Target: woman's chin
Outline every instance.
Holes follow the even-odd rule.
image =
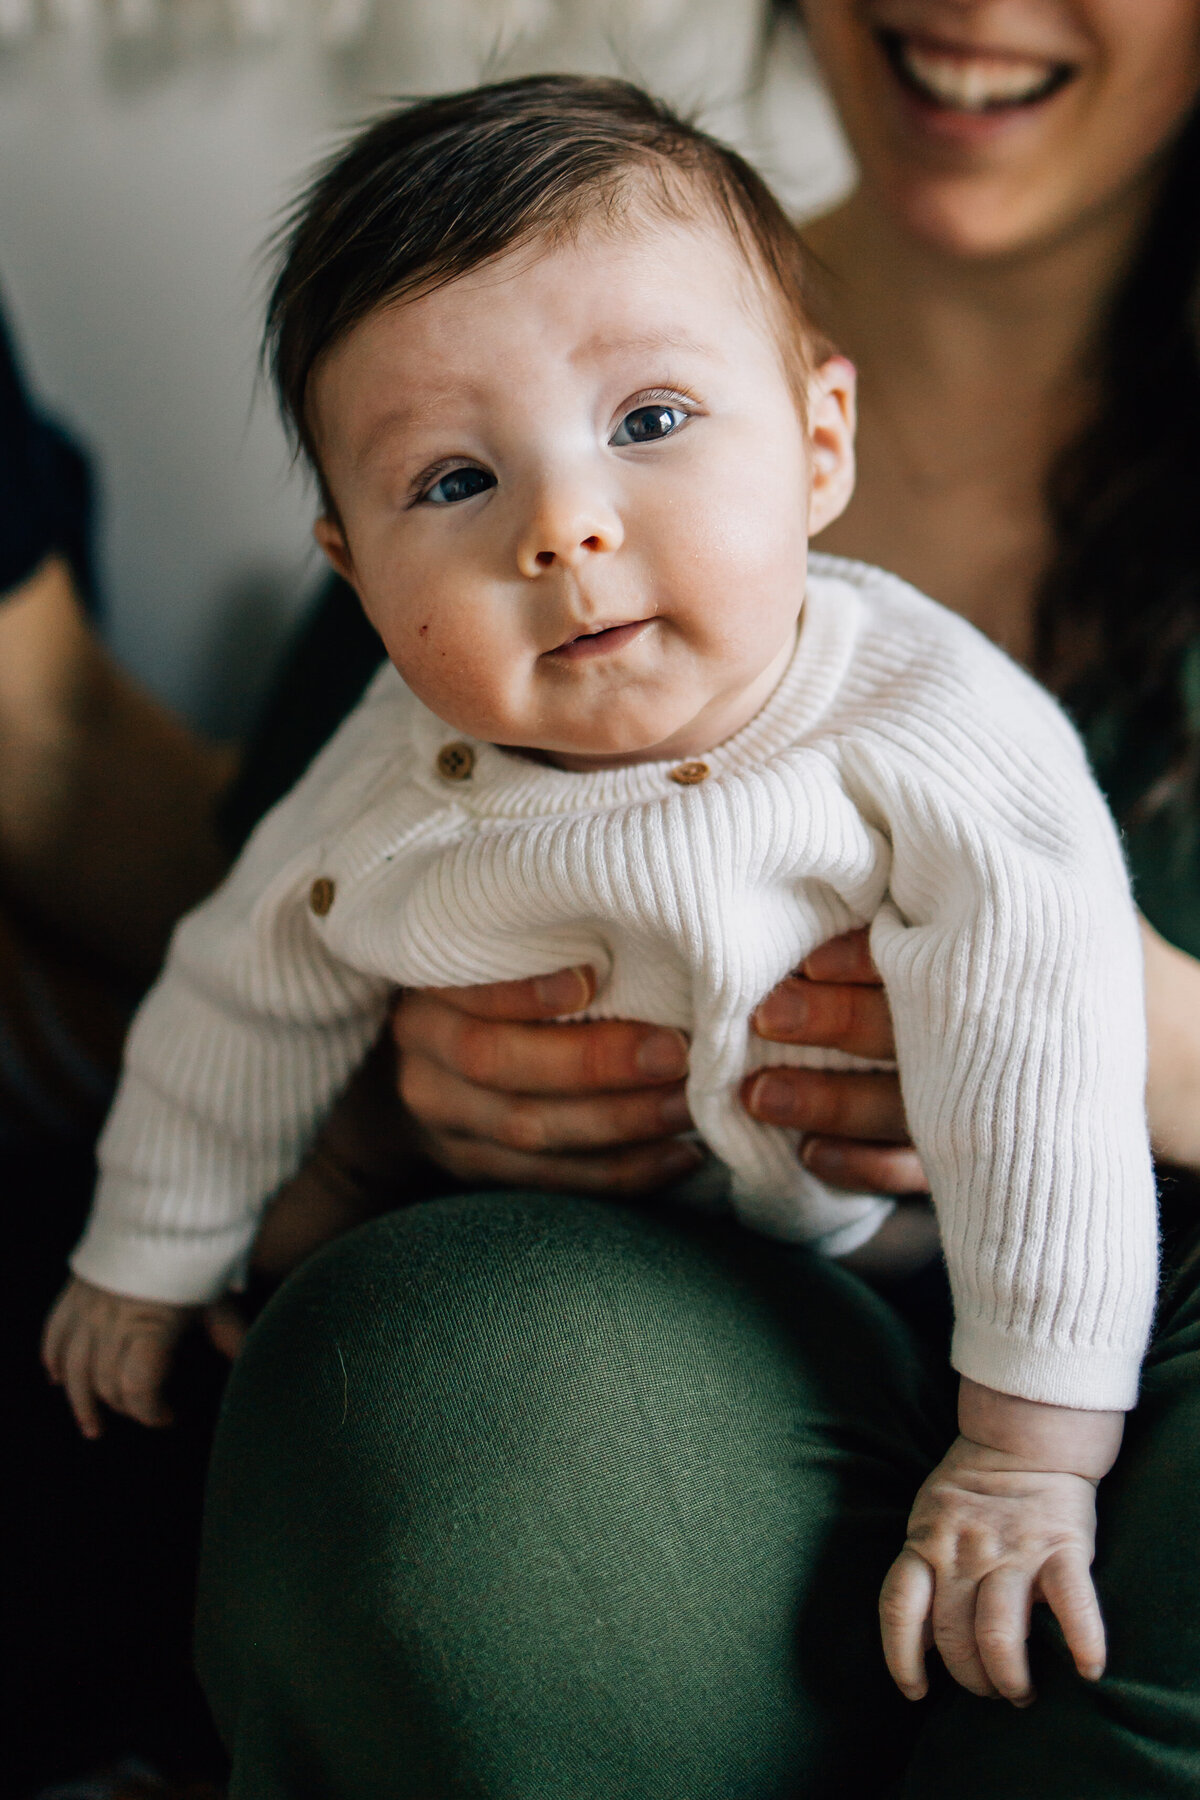
[[[1058,209],[1048,204],[1044,184],[1030,183],[1012,175],[946,174],[932,177],[926,172],[910,180],[892,179],[887,197],[888,211],[902,220],[908,235],[931,251],[952,260],[982,264],[1014,258],[1054,241],[1063,226]]]

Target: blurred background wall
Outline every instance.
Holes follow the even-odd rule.
[[[321,572],[310,543],[311,495],[290,461],[267,396],[255,390],[264,239],[305,168],[385,99],[536,68],[615,69],[656,87],[746,148],[799,212],[817,211],[851,176],[797,31],[767,19],[757,0],[372,0],[252,0],[0,0],[0,286],[36,392],[85,440],[100,474],[106,633],[120,660],[193,722],[221,736],[236,736],[248,721],[288,631]]]

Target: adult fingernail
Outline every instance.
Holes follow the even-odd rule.
[[[851,932],[828,941],[811,954],[801,966],[803,975],[811,979],[828,982],[836,982],[853,978],[859,974],[863,963],[862,944],[858,934]]]
[[[593,990],[587,973],[583,968],[575,967],[535,979],[534,992],[539,1003],[547,1012],[558,1015],[580,1010],[588,1004]]]
[[[659,1165],[660,1175],[663,1180],[680,1179],[693,1172],[706,1160],[704,1152],[694,1144],[683,1143],[673,1147],[664,1154]]]
[[[664,1095],[660,1103],[660,1122],[667,1131],[684,1130],[691,1122],[686,1093],[682,1090],[673,1090]]]
[[[760,1035],[785,1034],[789,1037],[801,1035],[808,1027],[810,1012],[808,994],[797,982],[770,994],[761,1002],[754,1015],[754,1026]]]
[[[638,1073],[654,1079],[679,1078],[687,1072],[688,1042],[682,1031],[664,1028],[654,1031],[642,1039],[637,1051],[635,1060]]]
[[[846,1159],[842,1148],[833,1142],[813,1137],[805,1141],[800,1152],[800,1161],[812,1172],[825,1175],[842,1174]]]
[[[748,1109],[754,1117],[765,1123],[787,1125],[794,1124],[794,1098],[792,1085],[787,1076],[768,1071],[757,1075],[750,1088],[748,1098]]]

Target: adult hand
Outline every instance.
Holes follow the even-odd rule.
[[[920,1193],[928,1187],[920,1160],[909,1139],[898,1078],[893,1072],[824,1071],[777,1065],[746,1078],[742,1096],[750,1114],[762,1122],[805,1133],[801,1154],[806,1167],[831,1186],[889,1194]],[[753,1020],[756,1032],[769,1041],[838,1049],[871,1059],[890,1059],[895,1053],[891,1017],[881,980],[871,960],[866,930],[857,930],[827,942],[808,958],[798,974],[785,979],[760,1005]]]
[[[696,1151],[676,1136],[689,1125],[683,1089],[687,1048],[682,1033],[625,1021],[555,1022],[561,1014],[584,1009],[595,993],[591,969],[570,969],[536,980],[404,995],[395,1010],[394,1033],[401,1057],[400,1094],[419,1126],[424,1151],[459,1178],[598,1192],[637,1193],[679,1178],[695,1165]],[[752,1115],[809,1133],[803,1152],[808,1166],[833,1185],[900,1193],[921,1191],[925,1185],[919,1160],[907,1141],[898,1083],[892,1074],[825,1073],[787,1068],[750,1078],[745,1088]],[[758,1009],[755,1028],[765,1037],[887,1058],[893,1051],[890,1014],[861,931],[822,947]]]
[[[410,992],[402,996],[394,1013],[394,1036],[400,1055],[399,1090],[404,1104],[419,1124],[424,1152],[459,1179],[494,1181],[516,1186],[625,1194],[646,1191],[680,1178],[699,1163],[700,1152],[677,1136],[691,1125],[684,1092],[688,1045],[681,1031],[625,1021],[560,1022],[560,1016],[585,1009],[595,994],[595,974],[587,967],[563,970],[542,978],[472,988]]]

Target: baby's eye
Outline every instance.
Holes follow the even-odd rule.
[[[656,402],[635,408],[625,415],[610,440],[616,447],[656,442],[670,436],[689,416],[682,408]]]
[[[474,466],[464,466],[449,471],[440,477],[420,498],[435,505],[451,505],[471,498],[497,485],[495,476],[484,469]]]

